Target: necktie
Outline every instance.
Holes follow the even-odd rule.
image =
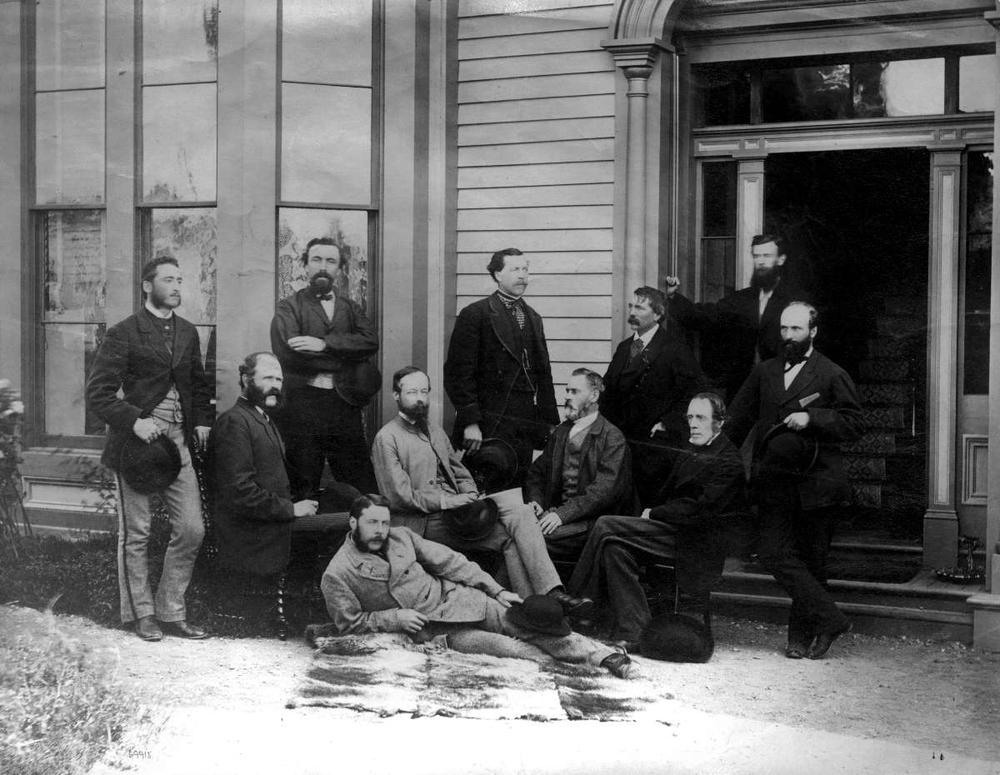
[[[630,364],[634,362],[636,358],[640,355],[644,347],[643,340],[634,337],[630,347],[629,362]]]

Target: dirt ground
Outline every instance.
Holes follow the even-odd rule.
[[[838,641],[824,661],[787,660],[781,651],[785,633],[775,625],[720,618],[716,622],[717,650],[709,664],[678,665],[637,658],[644,674],[662,683],[681,703],[696,710],[871,739],[904,743],[991,761],[1000,761],[1000,654],[974,650],[960,644],[850,634]],[[301,640],[214,638],[196,643],[169,637],[159,643],[144,643],[125,630],[109,630],[77,617],[57,616],[54,622],[64,637],[87,639],[95,648],[112,650],[120,656],[120,679],[151,708],[210,708],[234,710],[284,705],[311,658],[311,649]],[[45,615],[26,608],[0,607],[0,629],[15,628],[26,637],[49,637],[51,624]]]

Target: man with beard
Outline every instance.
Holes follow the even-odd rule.
[[[545,541],[531,508],[523,506],[501,510],[497,521],[482,538],[469,538],[458,534],[447,512],[461,509],[481,498],[472,476],[440,427],[428,421],[429,378],[422,370],[408,365],[393,375],[393,393],[399,413],[377,433],[372,448],[372,458],[380,492],[388,499],[394,525],[406,526],[422,537],[460,551],[483,550],[502,552],[512,589],[520,595],[547,594],[556,599],[566,611],[578,614],[589,610],[593,602],[567,596],[546,549]]]
[[[460,312],[451,337],[444,372],[444,388],[457,412],[451,441],[457,447],[476,451],[484,438],[499,437],[508,442],[516,451],[519,465],[517,484],[521,483],[532,458],[532,450],[542,448],[553,426],[559,422],[546,340],[541,316],[523,300],[529,280],[528,261],[517,248],[507,248],[493,254],[487,268],[497,286],[496,292],[467,306]]]
[[[288,446],[287,459],[293,494],[297,498],[316,498],[326,461],[334,478],[366,492],[375,488],[362,421],[362,408],[380,387],[380,378],[368,359],[379,350],[378,334],[358,305],[335,292],[348,262],[332,238],[314,238],[308,242],[302,261],[309,277],[309,285],[279,302],[271,326],[271,343],[286,376],[287,407],[278,419]]]
[[[615,645],[635,654],[642,632],[651,622],[651,613],[639,577],[640,567],[661,561],[675,565],[681,611],[691,609],[700,614],[706,613],[711,587],[722,573],[726,549],[726,534],[733,516],[743,510],[743,467],[738,450],[721,431],[726,418],[725,403],[716,393],[699,393],[687,406],[688,442],[658,492],[655,507],[644,509],[640,517],[611,515],[600,517],[592,530],[569,583],[569,588],[582,591],[599,603],[606,602],[606,612],[612,620],[611,637]]]
[[[193,639],[206,638],[205,630],[187,623],[184,597],[204,535],[201,499],[188,445],[206,445],[214,411],[211,404],[214,375],[205,374],[196,327],[173,312],[181,303],[182,276],[176,259],[162,256],[147,263],[142,270],[143,309],[108,330],[100,346],[87,386],[88,405],[111,427],[101,463],[116,471],[122,471],[122,451],[131,436],[149,444],[160,438],[168,439],[179,451],[180,469],[176,479],[161,491],[169,513],[171,533],[155,598],[151,592],[148,575],[148,541],[152,517],[149,495],[119,476],[120,512],[118,557],[121,615],[123,623],[134,622],[137,635],[145,641],[161,641],[164,629],[177,636]]]
[[[754,269],[750,287],[738,291],[714,303],[694,304],[678,292],[679,280],[675,277],[666,277],[666,290],[669,317],[685,328],[701,332],[701,365],[713,384],[725,390],[726,398],[731,401],[755,364],[778,355],[781,348],[779,317],[781,310],[792,300],[809,300],[808,295],[790,283],[784,275],[786,249],[782,238],[772,234],[760,234],[752,237],[751,250]]]
[[[753,429],[753,469],[751,488],[759,510],[758,553],[762,562],[791,597],[786,657],[821,659],[835,639],[849,629],[849,623],[826,590],[826,559],[839,508],[849,498],[849,488],[839,443],[857,439],[864,432],[864,421],[855,384],[846,372],[812,347],[818,328],[817,312],[810,304],[794,301],[780,313],[780,331],[783,342],[782,354],[757,365],[731,405],[730,436],[738,443]]]
[[[630,452],[623,433],[598,412],[599,402],[604,385],[601,376],[587,368],[576,368],[566,384],[565,420],[551,436],[545,448],[529,469],[525,484],[526,498],[537,516],[551,556],[558,560],[575,560],[584,544],[591,526],[600,515],[611,513],[633,513],[634,503]]]
[[[390,526],[390,511],[363,495],[350,506],[350,536],[332,559],[323,576],[321,587],[333,625],[340,634],[403,632],[419,644],[437,637],[454,650],[533,658],[543,656],[510,638],[535,646],[559,660],[603,667],[617,677],[628,679],[634,668],[629,656],[571,631],[557,602],[538,596],[526,600],[507,590],[461,554],[402,527]]]
[[[634,479],[641,503],[648,506],[662,483],[665,470],[670,464],[671,451],[680,448],[687,438],[684,411],[690,396],[697,392],[704,378],[688,345],[661,327],[666,305],[664,294],[654,288],[644,286],[636,289],[628,308],[627,324],[635,333],[619,344],[604,376],[605,388],[600,397],[600,410],[603,416],[620,429],[628,441],[632,455]]]
[[[228,567],[261,576],[283,572],[289,561],[292,533],[297,522],[316,514],[318,501],[311,499],[293,500],[285,465],[285,447],[277,428],[269,415],[281,405],[283,378],[281,365],[272,353],[258,352],[247,356],[239,368],[240,394],[233,407],[218,417],[211,433],[209,463],[215,497],[215,521],[220,561]],[[312,529],[318,528],[313,519]]]

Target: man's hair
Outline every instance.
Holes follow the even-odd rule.
[[[369,508],[374,506],[385,507],[389,505],[387,499],[380,495],[375,494],[369,495],[360,495],[352,502],[349,508],[349,517],[356,520]]]
[[[792,300],[783,308],[782,312],[792,307],[798,306],[804,308],[808,311],[808,327],[812,329],[816,328],[818,321],[818,312],[816,308],[807,302],[798,300]]]
[[[259,351],[247,355],[238,367],[238,375],[239,383],[242,388],[245,385],[244,376],[252,380],[259,362],[263,357],[268,357],[278,362],[277,357],[272,352],[266,351]]]
[[[666,297],[664,293],[655,288],[648,286],[641,286],[633,292],[636,297],[646,300],[650,305],[655,314],[662,319],[666,311]]]
[[[316,245],[327,245],[336,247],[338,249],[339,259],[338,266],[343,270],[347,265],[349,260],[344,251],[333,238],[327,237],[319,237],[310,239],[300,259],[304,267],[308,262],[309,252],[312,247]]]
[[[722,397],[718,393],[710,392],[702,392],[697,394],[692,397],[691,401],[702,399],[706,400],[710,403],[712,412],[712,418],[717,421],[722,422],[728,418],[726,405]]]
[[[177,268],[180,268],[177,259],[169,255],[161,255],[149,261],[142,267],[141,278],[143,282],[148,281],[152,282],[155,278],[159,267],[166,264],[172,265]]]
[[[500,271],[504,268],[507,256],[518,256],[523,255],[522,251],[516,248],[511,247],[495,252],[492,256],[487,266],[487,270],[493,279],[496,280],[496,272]]]
[[[583,367],[573,369],[571,376],[584,376],[591,390],[595,390],[599,393],[604,390],[604,380],[598,373],[590,369]]]
[[[392,391],[396,393],[401,392],[401,383],[402,379],[411,374],[420,373],[428,377],[428,385],[429,383],[429,377],[425,371],[415,366],[409,365],[400,369],[393,374],[392,383]]]
[[[769,243],[775,243],[779,255],[786,255],[786,244],[784,238],[777,234],[773,233],[755,234],[751,241],[751,247]]]

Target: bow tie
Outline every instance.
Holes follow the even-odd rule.
[[[320,300],[333,300],[333,293],[320,294],[316,294],[316,298]]]
[[[795,360],[786,360],[785,365],[784,371],[787,372],[799,364],[804,363],[809,359],[805,356]]]

